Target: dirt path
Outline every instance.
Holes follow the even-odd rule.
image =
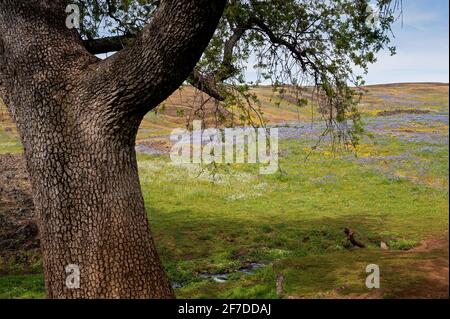
[[[401,289],[397,290],[392,296],[392,289],[378,289],[365,294],[351,295],[350,298],[361,299],[377,299],[385,297],[411,299],[419,298],[424,299],[449,299],[449,236],[448,231],[438,236],[434,236],[421,242],[421,245],[411,250],[399,253],[387,251],[388,254],[392,253],[396,254],[395,258],[402,258],[406,259],[414,258],[414,262],[410,264],[411,270],[421,275],[422,279],[416,282],[404,274],[402,269],[398,269],[397,275],[411,281],[411,284],[407,285]]]
[[[449,235],[448,232],[438,237],[436,237],[422,241],[421,245],[410,252],[413,253],[439,253],[434,258],[426,259],[419,263],[418,267],[427,277],[426,283],[428,284],[422,287],[422,294],[428,298],[449,298]]]

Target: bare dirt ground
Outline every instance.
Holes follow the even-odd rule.
[[[34,209],[31,194],[31,188],[29,178],[26,170],[24,161],[21,154],[6,154],[0,156],[0,257],[2,261],[1,273],[10,272],[8,265],[17,265],[19,262],[25,268],[20,271],[26,271],[27,265],[34,262],[39,254],[39,242],[38,229],[34,220]]]
[[[449,242],[448,231],[446,234],[423,241],[421,245],[410,252],[413,253],[423,253],[437,251],[443,252],[436,257],[424,260],[418,264],[418,269],[422,271],[427,276],[426,284],[421,291],[423,296],[429,298],[449,298]]]
[[[399,109],[401,110],[388,110],[382,111],[377,113],[378,116],[390,116],[404,114],[428,114],[431,112],[428,110],[410,109],[403,110]]]
[[[414,271],[422,274],[423,278],[420,282],[410,284],[395,293],[395,298],[412,299],[449,299],[449,241],[448,232],[438,236],[434,236],[421,242],[421,245],[408,251],[403,252],[399,257],[405,259],[414,258],[415,262],[411,265],[414,269]],[[354,299],[375,299],[384,298],[391,293],[386,289],[381,288],[365,294],[353,294],[347,297]],[[391,253],[389,250],[387,254]]]

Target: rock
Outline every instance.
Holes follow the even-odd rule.
[[[381,249],[384,250],[388,250],[389,248],[385,242],[381,241],[380,246]]]

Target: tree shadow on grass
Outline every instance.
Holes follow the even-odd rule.
[[[169,269],[177,269],[190,268],[186,273],[186,287],[179,289],[180,296],[213,298],[218,297],[241,297],[246,298],[277,297],[277,278],[282,277],[282,291],[278,296],[284,298],[437,298],[448,296],[448,246],[423,252],[392,250],[385,251],[380,248],[380,242],[396,241],[395,236],[385,229],[382,218],[352,215],[338,218],[321,218],[313,220],[276,220],[271,223],[266,220],[256,221],[234,219],[230,216],[206,220],[198,219],[193,220],[187,225],[174,223],[170,226],[179,231],[172,239],[172,244],[179,247],[180,256],[162,254]],[[249,262],[259,262],[267,265],[264,269],[249,277],[236,276],[225,283],[217,283],[200,281],[195,278],[198,273],[205,271],[214,273],[215,265],[220,272],[236,272],[236,267]],[[365,271],[368,264],[378,264],[381,272],[381,289],[370,290],[364,285],[367,275]],[[352,247],[344,233],[344,227],[351,227],[367,247],[363,249]],[[425,267],[430,263],[440,269],[440,277],[433,273],[432,266]],[[157,240],[162,251],[168,248],[163,240]],[[183,254],[189,252],[189,261],[183,260]],[[223,265],[228,263],[231,267],[223,269]],[[441,275],[447,268],[447,277]],[[183,240],[190,243],[183,246]],[[208,265],[207,270],[201,267]]]

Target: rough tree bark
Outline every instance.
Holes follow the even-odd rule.
[[[157,254],[150,232],[140,187],[134,148],[137,131],[143,116],[177,89],[193,69],[212,36],[223,11],[225,0],[167,0],[162,2],[157,12],[133,45],[102,62],[86,50],[77,32],[66,27],[65,0],[0,0],[0,94],[17,125],[23,143],[28,170],[31,176],[35,204],[42,243],[46,289],[49,298],[170,298],[174,296]],[[81,274],[80,289],[69,289],[66,285],[65,267],[70,264],[79,265]]]

